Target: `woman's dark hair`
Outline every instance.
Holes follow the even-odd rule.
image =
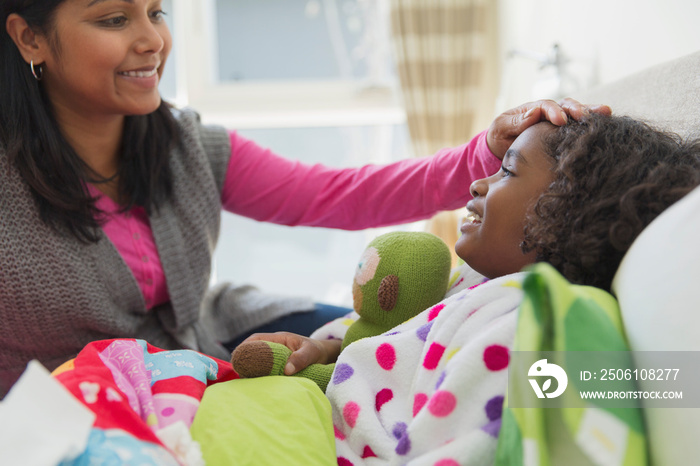
[[[85,182],[95,178],[95,174],[79,157],[63,136],[54,117],[50,102],[17,48],[5,29],[7,18],[12,13],[16,13],[25,19],[32,29],[47,36],[56,50],[61,45],[56,42],[53,23],[56,9],[64,0],[3,0],[0,4],[0,58],[0,149],[5,151],[10,162],[15,166],[35,197],[42,221],[58,230],[64,228],[84,243],[98,241],[99,211],[95,206],[95,201],[86,190]],[[157,110],[147,115],[127,116],[124,127],[118,173],[118,192],[125,211],[136,205],[143,206],[149,212],[158,207],[172,192],[171,172],[168,160],[171,148],[180,141],[179,129],[169,105],[163,101]]]
[[[626,117],[610,117],[594,115],[581,122],[573,121],[555,131],[544,141],[545,149],[554,160],[553,173],[554,180],[545,193],[541,195],[528,219],[522,248],[525,252],[536,251],[537,260],[550,263],[571,282],[610,290],[612,280],[624,255],[640,232],[666,209],[700,184],[700,140],[684,141],[677,135],[657,130],[642,122]]]

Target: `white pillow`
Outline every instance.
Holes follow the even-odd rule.
[[[612,288],[619,302],[626,331],[632,351],[700,351],[700,187],[696,189],[659,216],[641,233],[623,259],[613,281]],[[700,443],[697,438],[700,431],[700,409],[690,409],[653,408],[644,410],[650,444],[652,464],[661,465],[689,464],[700,458]],[[645,391],[645,384],[641,382],[640,389]]]

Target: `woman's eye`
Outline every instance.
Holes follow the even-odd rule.
[[[99,23],[105,26],[110,27],[117,27],[121,26],[125,24],[127,20],[127,18],[123,16],[117,16],[119,17],[115,17],[106,19],[99,21]]]
[[[155,20],[159,21],[164,19],[164,17],[168,14],[164,11],[162,10],[158,10],[151,13],[151,17]]]

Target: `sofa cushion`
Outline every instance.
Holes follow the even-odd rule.
[[[582,102],[608,104],[616,115],[626,115],[646,121],[658,127],[675,132],[683,136],[700,137],[700,72],[700,51],[689,55],[654,66],[612,83],[572,96]]]
[[[613,281],[612,289],[618,299],[631,351],[700,351],[700,292],[700,188],[696,188],[652,222],[639,236],[625,256]],[[653,463],[658,465],[689,464],[687,460],[700,458],[700,444],[697,440],[697,434],[700,430],[700,409],[653,408],[644,410],[646,419]],[[648,383],[640,381],[640,390],[648,389]]]

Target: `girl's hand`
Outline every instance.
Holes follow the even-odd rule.
[[[312,364],[326,364],[335,362],[340,352],[342,340],[318,340],[288,332],[278,332],[274,333],[256,333],[247,338],[244,342],[257,341],[265,341],[278,343],[283,345],[292,350],[291,354],[284,369],[285,375],[292,375]]]
[[[585,105],[571,98],[566,98],[558,103],[552,100],[541,100],[524,104],[503,113],[494,119],[487,132],[487,143],[489,148],[495,156],[501,160],[514,140],[527,128],[541,121],[548,121],[555,125],[560,126],[566,124],[569,116],[577,120],[581,120],[591,113],[597,113],[609,115],[613,112],[608,105]]]

